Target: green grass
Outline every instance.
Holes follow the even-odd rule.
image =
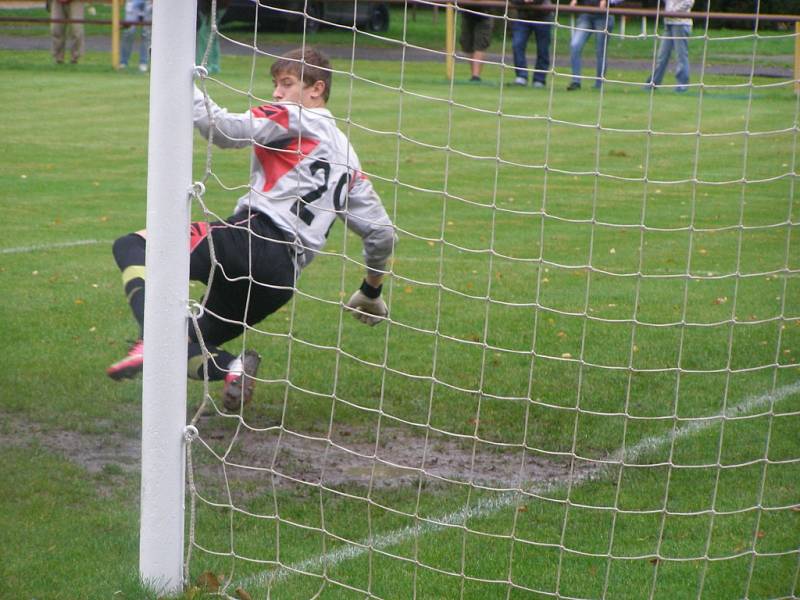
[[[280,475],[230,480],[237,511],[198,502],[196,541],[202,548],[238,557],[216,557],[195,547],[190,579],[210,571],[243,580],[253,597],[266,597],[258,579],[276,560],[305,572],[280,574],[269,592],[274,598],[353,597],[497,598],[602,597],[642,598],[706,597],[782,598],[796,594],[800,448],[798,435],[800,335],[799,208],[795,193],[797,101],[790,86],[738,88],[741,78],[706,77],[704,94],[647,93],[619,84],[567,94],[560,75],[546,92],[500,88],[500,71],[486,68],[487,85],[468,86],[463,64],[451,86],[437,63],[362,63],[355,63],[355,79],[336,74],[331,108],[353,122],[348,131],[401,235],[386,292],[393,322],[370,330],[341,314],[337,302],[360,282],[360,269],[340,257],[360,258],[359,241],[335,226],[327,250],[304,273],[295,299],[247,340],[266,357],[255,399],[244,414],[247,426],[264,429],[279,420],[286,431],[368,445],[394,435],[421,445],[427,433],[433,450],[465,435],[460,452],[517,463],[534,458],[577,473],[628,448],[628,467],[612,466],[568,487],[563,477],[516,497],[451,481],[390,488],[332,481],[324,487],[279,485]],[[106,55],[90,54],[79,66],[52,66],[46,52],[1,52],[0,99],[7,108],[0,182],[5,223],[0,268],[5,298],[0,310],[7,351],[0,381],[4,482],[0,597],[70,598],[155,597],[137,585],[138,478],[110,459],[97,475],[74,463],[57,439],[66,432],[99,446],[139,434],[141,382],[112,383],[102,370],[124,352],[134,329],[110,252],[110,241],[145,224],[148,77],[109,71]],[[214,150],[207,197],[210,209],[227,215],[247,172],[248,152]],[[669,442],[670,431],[792,385],[770,413],[768,403]],[[221,452],[234,440],[238,419],[204,418],[200,431],[209,446]],[[250,87],[250,60],[226,55],[221,78],[236,90]],[[202,496],[226,505],[228,489],[208,472],[197,480]],[[235,109],[247,107],[247,99],[210,82],[213,98]],[[269,98],[268,63],[257,60],[254,94]],[[235,443],[230,457],[269,467],[272,455],[251,456]],[[195,464],[214,465],[209,452],[194,444]],[[202,386],[191,384],[189,414],[201,403]],[[195,174],[202,177],[205,147],[197,141]],[[644,72],[619,72],[612,79],[642,81]],[[339,558],[372,538],[374,550]],[[86,245],[34,249],[84,240]],[[28,438],[23,422],[39,433]]]

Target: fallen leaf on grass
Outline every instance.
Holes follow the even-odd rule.
[[[207,571],[199,575],[197,580],[197,584],[199,587],[211,592],[218,592],[220,585],[220,579],[214,572]]]
[[[252,598],[249,593],[240,587],[235,588],[235,593],[240,600],[252,600]]]

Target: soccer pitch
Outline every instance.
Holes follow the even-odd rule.
[[[335,62],[336,74],[331,103],[398,229],[400,239],[385,288],[392,321],[369,330],[341,312],[339,302],[360,283],[360,242],[337,224],[326,249],[302,275],[294,300],[248,335],[247,344],[265,356],[255,399],[239,417],[208,414],[197,421],[201,438],[191,446],[197,498],[190,584],[217,576],[257,598],[740,598],[787,598],[798,594],[800,503],[800,277],[800,203],[796,196],[798,100],[789,86],[722,88],[681,95],[614,84],[569,95],[562,77],[547,91],[446,82],[439,63]],[[103,369],[123,354],[135,332],[109,247],[114,238],[145,225],[148,78],[110,72],[96,54],[78,68],[55,69],[45,53],[1,51],[0,97],[6,110],[1,178],[5,224],[0,259],[7,363],[0,376],[3,454],[0,597],[139,598],[148,594],[138,586],[138,447],[141,383],[108,381]],[[208,208],[225,218],[247,181],[248,152],[214,150],[206,195]],[[252,64],[247,57],[225,57],[223,80],[235,88],[248,89]],[[211,97],[234,110],[247,109],[247,99],[209,82]],[[255,95],[269,99],[268,60],[256,60]],[[204,174],[207,147],[195,137],[196,177]],[[203,385],[190,384],[188,418],[203,400]],[[705,75],[707,85],[742,81]],[[487,67],[485,80],[499,82],[499,71]],[[644,81],[645,73],[626,73],[625,80]],[[211,451],[226,455],[225,473]]]

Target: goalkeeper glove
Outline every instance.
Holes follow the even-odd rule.
[[[385,318],[388,314],[388,310],[386,304],[380,296],[382,288],[382,285],[376,288],[371,286],[364,280],[359,290],[356,291],[345,305],[346,309],[350,310],[355,318],[360,321],[371,326],[375,325]]]

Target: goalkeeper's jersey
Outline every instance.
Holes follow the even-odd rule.
[[[383,271],[395,240],[393,227],[381,202],[368,178],[362,173],[358,158],[345,135],[339,130],[331,113],[325,108],[308,109],[295,104],[271,103],[252,109],[246,113],[230,113],[209,100],[195,87],[194,106],[194,125],[208,139],[213,124],[213,144],[226,149],[252,146],[251,173],[248,192],[239,199],[236,211],[249,208],[267,214],[295,245],[298,267],[303,268],[325,244],[328,233],[337,217],[363,239],[365,264],[372,271]]]

